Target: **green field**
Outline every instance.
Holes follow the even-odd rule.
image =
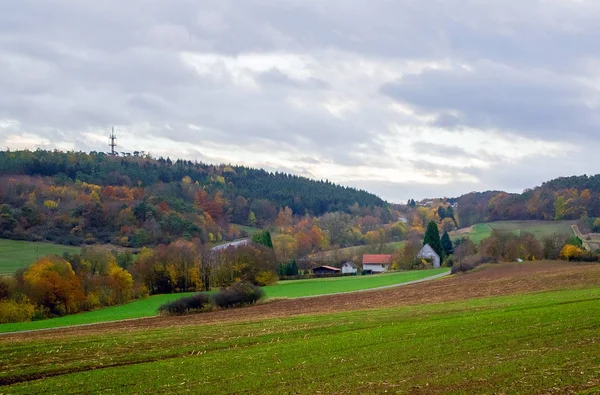
[[[267,298],[295,297],[321,295],[367,289],[403,283],[435,275],[450,270],[442,268],[429,270],[391,273],[378,275],[338,277],[334,278],[285,281],[275,285],[263,287]],[[157,308],[165,302],[180,298],[189,294],[170,294],[168,295],[154,295],[149,298],[135,301],[122,305],[58,318],[29,322],[4,324],[0,324],[0,333],[27,330],[51,328],[137,318],[148,317],[157,315]]]
[[[289,298],[329,294],[343,292],[348,292],[393,285],[421,279],[445,272],[450,270],[447,268],[390,273],[362,276],[354,276],[301,280],[280,281],[278,284],[264,287],[267,298],[289,297]]]
[[[242,231],[244,231],[250,236],[252,236],[257,233],[262,231],[262,229],[254,227],[242,225],[235,224],[231,224],[238,228]]]
[[[49,243],[41,243],[0,239],[0,274],[13,274],[20,268],[28,266],[34,262],[40,257],[51,255],[57,255],[62,256],[64,252],[75,253],[80,251],[80,248]]]
[[[571,227],[577,221],[500,221],[498,222],[486,223],[474,225],[470,232],[459,234],[455,232],[451,236],[454,241],[460,237],[468,236],[474,242],[478,244],[484,239],[490,236],[493,229],[510,232],[518,235],[522,232],[528,232],[533,234],[538,240],[544,237],[555,233],[571,235],[573,234]]]
[[[0,389],[6,393],[90,393],[94,392],[143,393],[308,393],[548,393],[595,392],[600,384],[600,343],[598,335],[600,324],[600,287],[580,290],[567,290],[438,304],[266,320],[260,322],[215,324],[148,329],[144,328],[85,335],[72,338],[58,336],[45,340],[30,338],[16,342],[7,339],[2,345],[0,383],[11,384]]]
[[[147,298],[130,302],[126,304],[62,317],[30,322],[0,324],[0,333],[17,331],[30,330],[53,328],[75,325],[87,324],[128,319],[148,317],[157,315],[157,311],[158,307],[166,302],[175,300],[194,293],[181,293],[179,294],[154,295]]]

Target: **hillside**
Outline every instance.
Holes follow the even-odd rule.
[[[351,212],[366,215],[376,210],[384,222],[389,218],[387,203],[378,197],[367,192],[334,184],[328,181],[317,181],[302,177],[240,166],[214,165],[183,160],[157,159],[139,155],[115,157],[100,153],[37,151],[0,151],[0,237],[32,241],[43,240],[72,245],[107,243],[135,247],[169,242],[179,238],[198,238],[205,242],[229,240],[245,235],[247,229],[242,226],[262,227],[273,223],[282,209],[289,207],[294,215],[319,216],[329,212]],[[230,222],[238,224],[243,228],[230,226]]]
[[[600,217],[600,175],[589,176],[588,175],[559,178],[544,183],[540,186],[527,190],[520,194],[511,194],[499,191],[475,192],[464,195],[454,199],[448,199],[452,203],[457,203],[461,227],[466,227],[483,222],[505,221],[510,220],[541,220],[545,221],[578,220],[582,217],[586,216],[591,218]]]

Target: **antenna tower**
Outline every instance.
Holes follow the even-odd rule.
[[[111,155],[116,155],[115,147],[117,147],[116,140],[117,138],[114,132],[114,127],[112,127],[112,132],[110,136],[109,135],[110,141],[109,145],[111,148]]]

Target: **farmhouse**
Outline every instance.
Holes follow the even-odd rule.
[[[381,273],[389,270],[391,266],[392,262],[392,255],[388,254],[364,254],[363,257],[363,271],[374,273]]]
[[[313,274],[318,275],[330,275],[335,274],[341,272],[341,269],[329,266],[321,266],[313,269],[312,270]]]
[[[345,274],[356,274],[357,272],[357,265],[350,261],[345,263],[342,266],[342,273]]]
[[[433,249],[429,244],[426,244],[420,251],[417,255],[418,258],[424,259],[431,260],[434,268],[439,268],[440,266],[440,258],[439,256]]]

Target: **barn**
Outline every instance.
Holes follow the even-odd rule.
[[[426,243],[417,255],[418,258],[422,259],[431,260],[432,263],[434,268],[439,268],[440,266],[440,258],[439,256],[428,243],[427,245]]]
[[[373,273],[381,273],[390,270],[393,256],[390,254],[364,254],[363,257],[363,271]]]
[[[333,275],[341,272],[341,269],[329,266],[320,266],[313,269],[312,270],[313,274],[316,275]]]

